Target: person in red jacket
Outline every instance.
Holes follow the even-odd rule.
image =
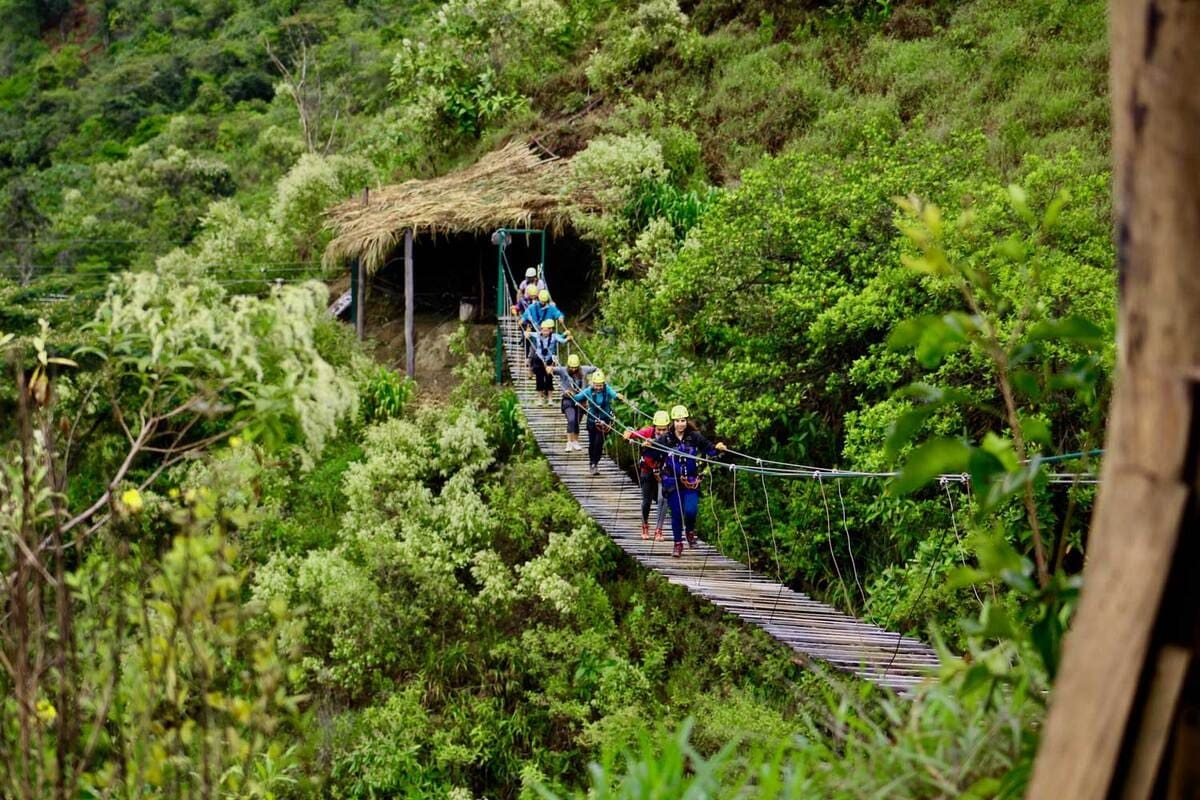
[[[638,473],[641,490],[642,539],[649,539],[649,510],[652,502],[656,504],[656,524],[654,536],[655,541],[663,540],[663,523],[665,512],[661,485],[652,462],[644,453],[638,462]],[[635,431],[626,431],[623,435],[626,440],[635,440],[639,443],[648,443],[666,434],[670,423],[669,414],[664,410],[658,410],[653,417],[653,425],[644,427]]]

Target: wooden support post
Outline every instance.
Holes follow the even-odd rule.
[[[406,355],[406,373],[409,378],[415,377],[414,319],[413,274],[413,231],[410,227],[405,232],[404,252],[405,266],[404,285],[405,299],[405,333]]]
[[[357,338],[363,340],[365,328],[365,268],[361,259],[356,257],[353,264],[356,276],[356,294],[353,299],[355,310],[355,327]]]
[[[350,286],[350,295],[349,318],[352,322],[357,320],[357,310],[359,303],[359,274],[358,265],[359,259],[356,257],[350,260],[348,267]]]
[[[366,276],[365,266],[361,257],[354,259],[353,267],[356,272],[356,283],[357,291],[353,296],[354,315],[356,335],[360,341],[364,338],[365,328],[365,310]],[[369,187],[364,187],[362,193],[362,202],[364,206],[369,205]]]
[[[1027,797],[1036,800],[1167,797],[1195,797],[1198,790],[1196,757],[1198,696],[1197,641],[1200,619],[1196,576],[1200,506],[1200,97],[1195,85],[1200,68],[1200,4],[1192,0],[1110,0],[1111,79],[1114,132],[1116,229],[1120,294],[1118,377],[1111,413],[1101,487],[1090,534],[1082,597],[1065,650]]]

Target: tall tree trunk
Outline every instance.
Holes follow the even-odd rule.
[[[1193,0],[1110,0],[1111,76],[1115,163],[1116,230],[1121,301],[1118,348],[1118,381],[1112,407],[1102,485],[1092,526],[1083,593],[1054,691],[1028,798],[1181,797],[1197,793],[1195,753],[1197,694],[1196,650],[1198,625],[1196,580],[1200,454],[1200,1]]]

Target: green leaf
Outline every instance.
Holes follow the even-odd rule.
[[[914,349],[917,360],[927,369],[936,368],[946,356],[969,343],[969,334],[979,329],[976,321],[967,314],[955,313],[942,316],[925,316],[903,322],[894,329],[888,340],[888,344],[893,350]]]
[[[1014,388],[1030,399],[1035,401],[1039,399],[1042,395],[1041,385],[1037,375],[1030,370],[1022,369],[1015,369],[1010,372],[1010,380]]]
[[[1061,655],[1062,643],[1065,631],[1064,627],[1058,615],[1052,612],[1053,608],[1046,608],[1041,619],[1034,624],[1030,632],[1030,638],[1038,654],[1047,673],[1051,680],[1055,678]]]
[[[1019,629],[1013,623],[1003,608],[989,601],[985,604],[978,621],[964,620],[964,631],[973,636],[1002,641],[1017,641],[1021,636]]]
[[[1003,468],[1010,471],[1018,468],[1019,464],[1013,449],[1013,443],[1009,438],[1000,436],[990,430],[984,437],[980,445],[982,449],[994,456],[1003,464]]]
[[[957,567],[948,574],[946,581],[947,588],[955,590],[987,582],[989,576],[982,570],[969,567]]]
[[[1107,341],[1109,337],[1105,330],[1095,323],[1082,317],[1076,316],[1069,316],[1064,318],[1047,320],[1038,323],[1031,328],[1028,334],[1028,338],[1034,340],[1062,340],[1075,341],[1092,345],[1100,345]]]
[[[1061,212],[1065,205],[1070,201],[1071,197],[1070,193],[1066,189],[1062,189],[1048,206],[1043,216],[1042,223],[1043,230],[1049,230],[1056,226]]]
[[[1035,592],[1035,585],[1030,578],[1033,568],[1031,562],[1016,552],[1001,533],[981,534],[971,537],[969,544],[974,551],[982,571],[993,578],[1000,580],[1014,589],[1027,594]]]
[[[900,472],[889,484],[889,491],[896,496],[908,494],[924,486],[942,473],[961,473],[966,469],[970,455],[971,448],[959,439],[937,438],[925,442],[912,451]]]
[[[1022,432],[1026,442],[1035,442],[1043,445],[1048,448],[1051,447],[1051,432],[1049,424],[1042,418],[1029,416],[1031,417],[1022,417],[1020,421]]]
[[[1036,219],[1029,207],[1027,194],[1023,188],[1015,184],[1010,184],[1007,188],[1007,192],[1010,204],[1013,209],[1023,220],[1032,225],[1036,223]]]
[[[931,404],[918,407],[905,412],[895,419],[889,427],[888,437],[885,444],[885,454],[889,460],[895,459],[901,450],[917,433],[929,417],[938,410],[940,404]]]
[[[1018,263],[1024,261],[1027,257],[1027,251],[1024,243],[1019,239],[1015,237],[1009,237],[1000,243],[998,246],[999,253],[1009,260]]]

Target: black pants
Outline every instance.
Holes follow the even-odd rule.
[[[651,504],[657,502],[656,528],[662,528],[666,508],[664,504],[661,489],[661,484],[653,473],[644,473],[639,470],[639,480],[641,491],[641,512],[643,523],[648,523]]]
[[[598,424],[590,421],[588,426],[589,444],[588,451],[590,464],[594,466],[598,465],[600,458],[603,453],[605,439],[608,431],[607,426],[602,427]]]
[[[549,392],[553,387],[553,380],[551,375],[548,371],[545,362],[535,354],[530,359],[530,368],[535,378],[537,391],[542,392]]]
[[[568,434],[579,434],[579,421],[582,411],[571,401],[564,401],[561,405],[562,412],[566,418],[567,430]]]

